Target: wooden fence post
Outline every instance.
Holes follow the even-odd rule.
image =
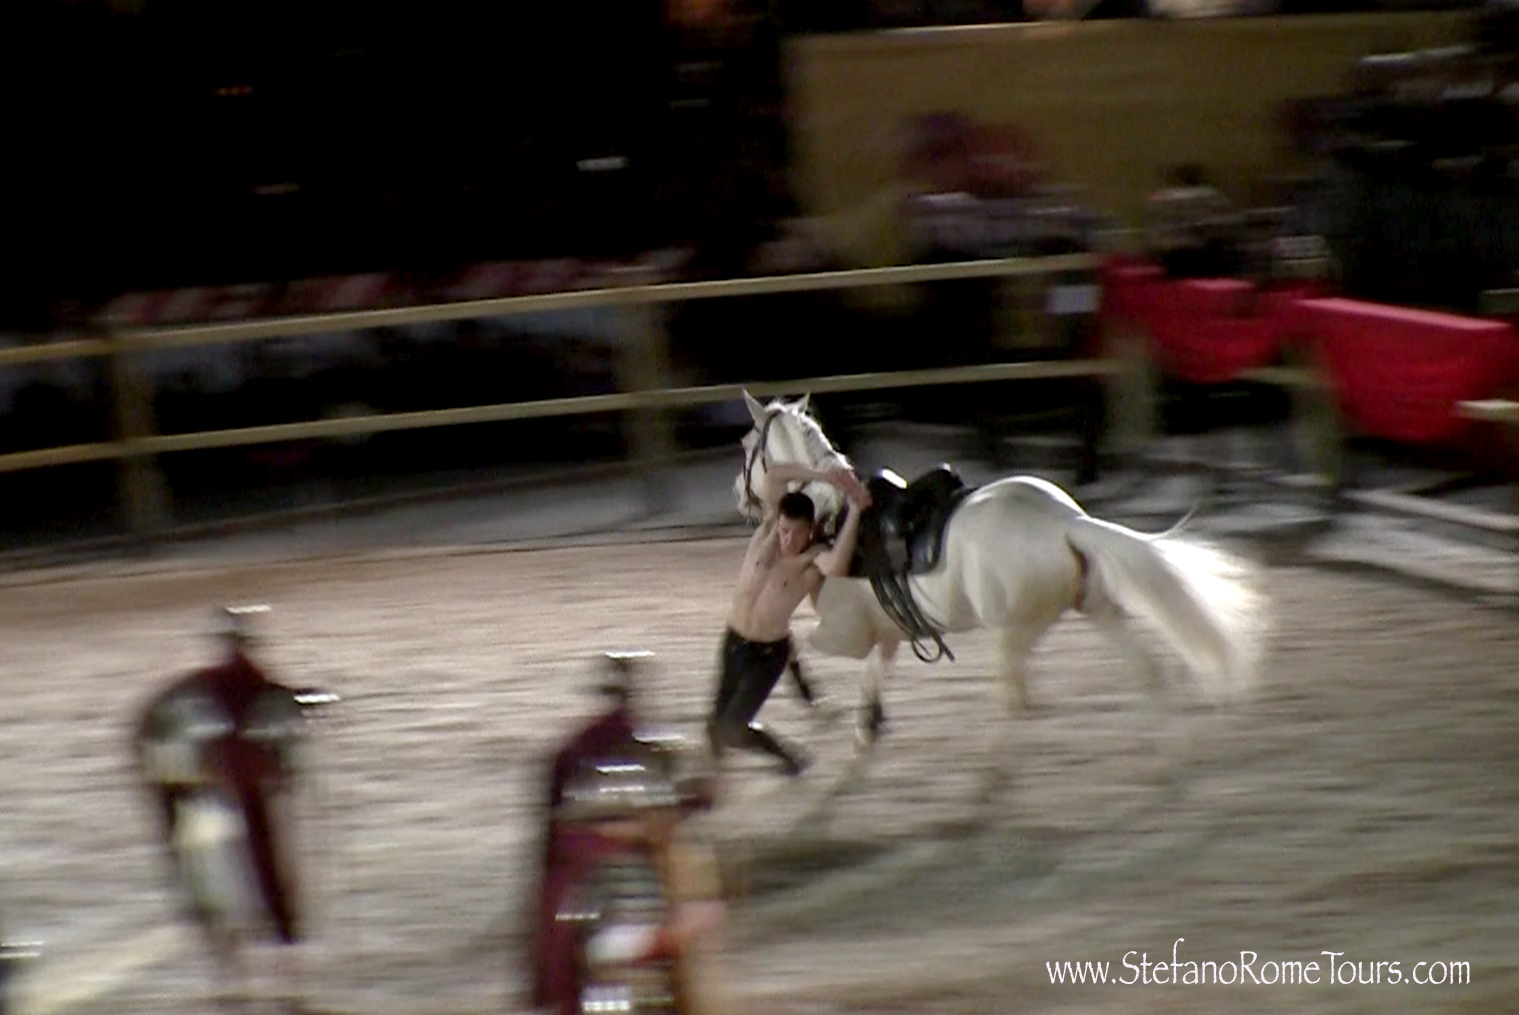
[[[1107,355],[1122,361],[1126,369],[1110,377],[1107,386],[1107,415],[1114,451],[1125,462],[1140,462],[1153,445],[1158,428],[1156,403],[1159,383],[1158,373],[1150,357],[1145,335],[1127,323],[1115,327],[1115,334],[1109,339]]]
[[[134,440],[152,436],[155,431],[152,408],[153,381],[150,373],[142,369],[139,357],[146,353],[136,353],[115,333],[106,338],[112,349],[108,357],[110,362],[116,438],[125,452],[118,460],[119,508],[128,529],[134,535],[149,536],[163,529],[168,519],[167,496],[161,472],[153,454],[132,452],[127,446]]]
[[[619,311],[625,323],[626,342],[621,359],[623,378],[621,386],[624,391],[635,392],[655,391],[665,387],[669,378],[666,312],[663,303],[639,302],[622,306]],[[672,506],[667,465],[674,452],[673,428],[668,409],[638,408],[629,411],[629,445],[643,483],[645,504],[649,514],[661,514]]]

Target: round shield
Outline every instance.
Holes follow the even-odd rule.
[[[674,807],[680,802],[667,769],[647,751],[627,751],[627,757],[599,759],[583,766],[566,785],[560,812],[562,819],[572,822],[614,820],[635,816],[652,809]]]
[[[209,757],[209,746],[233,734],[235,727],[231,719],[215,700],[205,694],[185,692],[165,699],[153,709],[140,749],[146,778],[161,785],[197,785],[213,781],[213,774]]]
[[[245,720],[243,734],[246,739],[269,749],[278,760],[280,772],[291,776],[297,771],[300,752],[304,737],[306,718],[303,708],[295,693],[282,687],[272,687],[265,690],[258,696]]]

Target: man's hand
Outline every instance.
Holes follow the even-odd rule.
[[[826,470],[824,474],[828,481],[845,493],[847,499],[853,503],[863,500],[862,507],[869,504],[869,495],[864,485],[852,470],[844,467],[839,466]]]
[[[847,468],[829,471],[827,477],[844,491],[852,509],[846,513],[845,520],[833,545],[815,558],[813,563],[819,572],[828,577],[846,577],[855,550],[861,518],[873,501],[867,488]]]

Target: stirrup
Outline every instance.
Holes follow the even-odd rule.
[[[922,613],[915,600],[912,598],[906,575],[901,575],[897,584],[897,591],[902,600],[902,607],[911,622],[910,634],[912,647],[915,655],[922,661],[931,664],[944,657],[954,662],[954,656],[939,633]],[[932,639],[937,649],[936,653],[931,659],[922,645],[923,639]]]
[[[877,576],[870,579],[885,612],[909,637],[915,656],[924,662],[932,664],[942,658],[947,658],[953,662],[955,658],[940,634],[922,614],[911,594],[906,575],[896,574],[889,577]],[[931,658],[921,643],[930,638],[935,644],[938,651]]]

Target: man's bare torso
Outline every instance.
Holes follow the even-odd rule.
[[[737,588],[729,618],[729,626],[743,638],[761,642],[779,641],[789,636],[791,618],[801,601],[815,593],[824,577],[812,564],[823,548],[814,545],[796,556],[781,556],[778,535],[773,521],[766,523],[770,531],[761,533],[751,545],[741,569]]]

